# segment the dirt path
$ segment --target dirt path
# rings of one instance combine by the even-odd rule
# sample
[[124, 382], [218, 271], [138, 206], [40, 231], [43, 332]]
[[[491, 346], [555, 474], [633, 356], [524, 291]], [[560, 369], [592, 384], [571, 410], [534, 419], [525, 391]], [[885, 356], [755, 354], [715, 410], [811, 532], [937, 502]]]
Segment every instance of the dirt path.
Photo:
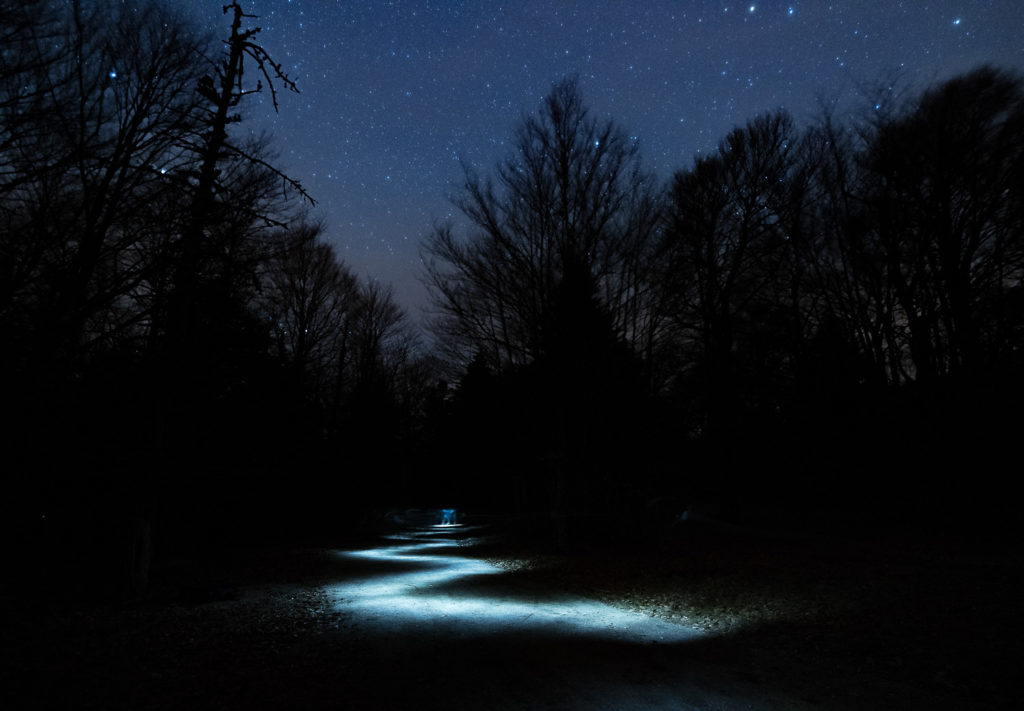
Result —
[[384, 633], [439, 635], [468, 641], [495, 635], [521, 635], [576, 636], [641, 644], [683, 643], [701, 636], [696, 630], [595, 602], [548, 595], [506, 582], [503, 568], [473, 557], [473, 536], [479, 528], [439, 527], [390, 535], [383, 546], [359, 551], [339, 552], [340, 556], [379, 566], [379, 573], [329, 587], [327, 591], [335, 608], [352, 616], [359, 628]]
[[[1005, 695], [992, 683], [981, 683], [956, 671], [963, 659], [941, 657], [951, 676], [905, 674], [922, 650], [938, 649], [953, 620], [964, 619], [967, 607], [935, 626], [933, 641], [882, 649], [896, 637], [880, 633], [908, 615], [908, 604], [887, 613], [877, 605], [855, 609], [831, 626], [793, 616], [753, 625], [743, 622], [720, 628], [672, 613], [668, 591], [678, 598], [699, 580], [721, 586], [734, 578], [711, 565], [713, 558], [728, 570], [741, 562], [724, 547], [701, 543], [684, 555], [686, 578], [666, 567], [653, 582], [637, 575], [653, 565], [645, 558], [631, 568], [613, 560], [603, 572], [576, 558], [570, 568], [517, 570], [494, 564], [496, 550], [479, 527], [410, 526], [365, 544], [328, 548], [224, 550], [198, 561], [181, 561], [162, 567], [152, 597], [134, 604], [82, 602], [73, 581], [58, 595], [4, 600], [0, 652], [0, 708], [139, 709], [697, 709], [808, 710], [1002, 708]], [[820, 581], [839, 574], [836, 566], [822, 564], [811, 576]], [[879, 577], [873, 585], [884, 588], [908, 576]], [[791, 600], [808, 600], [808, 586], [799, 584]], [[967, 628], [973, 635], [994, 634], [986, 624]], [[1006, 599], [1010, 586], [996, 586], [994, 601]], [[743, 559], [754, 581], [762, 569]], [[927, 614], [944, 606], [917, 604]], [[753, 582], [733, 586], [754, 594]], [[611, 593], [636, 584], [632, 595]], [[971, 569], [972, 580], [981, 581], [981, 568]], [[841, 590], [850, 589], [850, 580], [840, 576]], [[940, 567], [937, 580], [953, 581]], [[780, 573], [778, 562], [764, 569]]]
[[[503, 569], [473, 557], [474, 527], [432, 527], [394, 534], [380, 547], [337, 554], [360, 568], [358, 575], [326, 589], [331, 604], [351, 622], [343, 634], [355, 641], [358, 652], [349, 658], [350, 685], [349, 708], [612, 709], [797, 709], [808, 706], [765, 687], [701, 667], [694, 646], [708, 636], [699, 630], [593, 601], [552, 594], [506, 581]], [[380, 683], [380, 669], [394, 669], [394, 678]], [[378, 682], [368, 685], [359, 681], [376, 678]]]

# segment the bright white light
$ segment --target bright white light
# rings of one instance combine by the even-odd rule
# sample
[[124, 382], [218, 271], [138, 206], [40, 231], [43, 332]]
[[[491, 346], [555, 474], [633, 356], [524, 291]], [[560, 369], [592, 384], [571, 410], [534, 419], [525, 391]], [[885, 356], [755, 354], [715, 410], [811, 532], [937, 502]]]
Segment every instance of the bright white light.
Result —
[[[483, 560], [450, 554], [451, 549], [460, 545], [455, 539], [437, 536], [444, 532], [437, 526], [412, 536], [395, 536], [390, 539], [398, 544], [373, 549], [338, 553], [348, 558], [381, 561], [382, 573], [326, 588], [338, 611], [354, 612], [363, 623], [385, 628], [423, 625], [464, 636], [491, 634], [504, 631], [543, 631], [557, 634], [586, 635], [636, 642], [679, 642], [693, 639], [704, 634], [696, 630], [596, 602], [565, 597], [538, 599], [528, 592], [507, 589], [498, 583], [479, 595], [473, 591], [472, 579], [496, 581], [506, 571]], [[468, 541], [463, 541], [460, 549], [469, 551]], [[389, 563], [394, 565], [394, 571], [388, 571]]]

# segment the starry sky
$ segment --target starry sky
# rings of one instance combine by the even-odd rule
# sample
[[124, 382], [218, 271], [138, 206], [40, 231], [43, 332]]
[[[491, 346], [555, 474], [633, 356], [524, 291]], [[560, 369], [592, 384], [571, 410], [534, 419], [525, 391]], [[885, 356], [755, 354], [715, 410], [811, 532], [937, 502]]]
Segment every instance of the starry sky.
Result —
[[[318, 202], [316, 212], [327, 224], [326, 236], [356, 273], [389, 282], [413, 321], [419, 321], [428, 302], [421, 282], [420, 241], [437, 221], [460, 219], [450, 200], [462, 180], [461, 162], [487, 173], [508, 151], [513, 128], [523, 114], [533, 114], [556, 81], [577, 74], [586, 103], [597, 116], [614, 118], [640, 145], [647, 166], [663, 179], [691, 165], [696, 154], [711, 150], [730, 129], [765, 111], [785, 107], [802, 126], [812, 122], [822, 101], [837, 102], [840, 112], [870, 110], [873, 86], [890, 84], [915, 90], [987, 62], [1024, 74], [1024, 3], [1019, 0], [825, 0], [732, 2], [713, 0], [244, 0], [243, 9], [259, 16], [260, 42], [297, 82], [302, 94], [280, 94], [280, 113], [275, 115], [268, 96], [249, 100], [247, 127], [274, 135], [279, 166], [302, 183]], [[220, 12], [225, 0], [167, 0], [204, 28], [225, 38], [230, 21]]]

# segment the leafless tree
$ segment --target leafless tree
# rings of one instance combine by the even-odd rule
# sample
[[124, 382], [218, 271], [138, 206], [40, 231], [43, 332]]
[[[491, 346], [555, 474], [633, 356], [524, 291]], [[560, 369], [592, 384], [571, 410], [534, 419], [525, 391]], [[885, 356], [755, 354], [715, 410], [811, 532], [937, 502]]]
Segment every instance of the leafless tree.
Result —
[[437, 310], [436, 331], [456, 362], [466, 365], [478, 351], [484, 353], [494, 366], [532, 363], [542, 349], [542, 329], [567, 263], [580, 264], [597, 280], [601, 301], [611, 315], [618, 336], [629, 340], [639, 352], [649, 350], [657, 332], [647, 279], [659, 205], [651, 177], [642, 170], [637, 144], [614, 123], [595, 120], [584, 104], [576, 80], [565, 80], [553, 88], [536, 117], [525, 117], [514, 134], [514, 152], [498, 166], [493, 178], [484, 178], [467, 169], [464, 190], [455, 202], [471, 224], [467, 239], [458, 238], [449, 224], [437, 227], [423, 246], [429, 259], [427, 279]]
[[867, 189], [864, 195], [869, 225], [897, 305], [896, 322], [905, 323], [907, 354], [912, 360], [911, 377], [924, 382], [945, 375], [977, 375], [993, 355], [1006, 352], [1012, 332], [1020, 327], [1007, 310], [1012, 292], [1019, 291], [1024, 270], [1024, 226], [1021, 213], [1024, 115], [1024, 86], [1019, 78], [987, 67], [948, 81], [925, 93], [909, 113], [881, 127], [864, 156]]
[[290, 229], [282, 239], [282, 246], [266, 266], [261, 308], [270, 321], [278, 357], [289, 364], [298, 379], [299, 387], [325, 399], [332, 393], [340, 363], [346, 361], [349, 348], [349, 325], [359, 301], [359, 286], [357, 278], [337, 256], [333, 248], [321, 239], [322, 227], [319, 223], [304, 223]]
[[[167, 226], [153, 214], [168, 194], [177, 192], [171, 175], [189, 163], [188, 151], [182, 145], [184, 135], [196, 126], [194, 84], [200, 75], [200, 40], [175, 18], [155, 6], [145, 13], [103, 8], [90, 12], [75, 2], [60, 16], [61, 44], [74, 50], [34, 72], [34, 101], [46, 109], [33, 113], [35, 126], [20, 125], [9, 133], [5, 153], [12, 176], [3, 193], [4, 260], [9, 262], [8, 273], [16, 274], [4, 296], [22, 310], [28, 308], [42, 338], [37, 355], [61, 358], [87, 349], [129, 325], [135, 316], [123, 301], [146, 277], [152, 253], [139, 248]], [[33, 41], [49, 43], [46, 35]]]
[[403, 310], [396, 301], [391, 287], [369, 278], [360, 285], [356, 306], [348, 325], [350, 338], [349, 381], [354, 386], [368, 385], [393, 387], [401, 371], [416, 354], [417, 344], [416, 335]]
[[[791, 118], [783, 112], [760, 117], [730, 132], [713, 155], [697, 159], [692, 169], [675, 174], [661, 249], [663, 262], [662, 281], [677, 331], [677, 342], [690, 351], [691, 363], [698, 368], [706, 391], [707, 426], [719, 426], [712, 421], [736, 410], [739, 372], [736, 366], [737, 350], [744, 338], [749, 341], [766, 309], [796, 309], [799, 320], [800, 279], [795, 251], [800, 235], [803, 183], [797, 159], [799, 139]], [[759, 319], [750, 316], [760, 310]]]

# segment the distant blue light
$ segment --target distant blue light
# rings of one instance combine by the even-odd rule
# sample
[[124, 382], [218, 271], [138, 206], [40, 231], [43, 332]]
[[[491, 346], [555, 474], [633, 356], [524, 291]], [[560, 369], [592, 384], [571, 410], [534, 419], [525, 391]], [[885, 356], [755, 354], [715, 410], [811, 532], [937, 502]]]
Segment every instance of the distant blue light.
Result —
[[441, 525], [454, 525], [456, 522], [456, 509], [442, 509], [442, 518]]
[[118, 75], [117, 74], [116, 70], [111, 70], [108, 75], [110, 79], [116, 79]]

